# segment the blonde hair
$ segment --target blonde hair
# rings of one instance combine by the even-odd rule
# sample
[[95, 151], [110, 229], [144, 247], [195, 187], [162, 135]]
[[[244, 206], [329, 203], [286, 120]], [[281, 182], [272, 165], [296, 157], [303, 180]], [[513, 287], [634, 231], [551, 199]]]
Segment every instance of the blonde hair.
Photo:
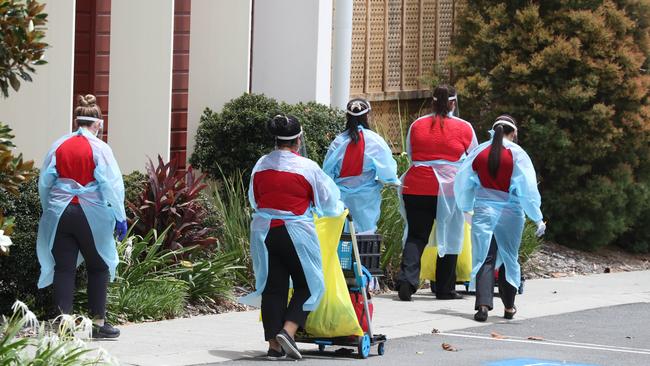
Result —
[[[101, 109], [96, 103], [96, 97], [91, 94], [84, 95], [86, 96], [79, 95], [77, 99], [77, 106], [74, 111], [74, 116], [77, 117], [81, 116], [92, 117], [103, 119]], [[74, 121], [79, 125], [84, 126], [92, 124], [92, 122], [86, 121]]]

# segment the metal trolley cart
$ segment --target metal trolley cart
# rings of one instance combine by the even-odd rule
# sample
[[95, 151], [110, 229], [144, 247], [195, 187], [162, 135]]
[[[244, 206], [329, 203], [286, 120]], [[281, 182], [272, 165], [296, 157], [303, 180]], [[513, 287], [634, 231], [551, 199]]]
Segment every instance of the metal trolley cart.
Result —
[[367, 329], [362, 336], [348, 336], [332, 338], [313, 338], [300, 334], [296, 334], [296, 342], [317, 344], [321, 353], [328, 346], [356, 347], [360, 358], [368, 358], [372, 346], [377, 345], [377, 351], [379, 355], [383, 355], [385, 351], [386, 336], [381, 334], [374, 334], [372, 328], [372, 321], [369, 308], [369, 295], [367, 291], [367, 281], [364, 275], [364, 266], [374, 276], [381, 275], [380, 260], [380, 253], [381, 235], [356, 235], [352, 217], [347, 215], [350, 234], [342, 234], [338, 250], [339, 258], [350, 292], [356, 292], [361, 294], [363, 301], [363, 314], [367, 323]]

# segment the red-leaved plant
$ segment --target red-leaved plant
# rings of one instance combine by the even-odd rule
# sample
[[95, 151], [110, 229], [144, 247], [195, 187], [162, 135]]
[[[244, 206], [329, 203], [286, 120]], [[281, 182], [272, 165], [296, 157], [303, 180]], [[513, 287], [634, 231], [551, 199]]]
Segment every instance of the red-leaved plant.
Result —
[[216, 243], [217, 239], [212, 237], [213, 229], [202, 227], [201, 223], [207, 214], [206, 209], [199, 203], [199, 193], [208, 186], [203, 183], [204, 175], [196, 176], [192, 167], [188, 166], [186, 172], [179, 171], [178, 162], [175, 158], [166, 164], [159, 155], [157, 168], [150, 158], [146, 165], [147, 181], [144, 189], [135, 202], [128, 202], [128, 206], [135, 216], [131, 221], [133, 234], [144, 236], [152, 229], [156, 229], [160, 233], [169, 228], [164, 244], [165, 249], [176, 250], [190, 246], [210, 247]]

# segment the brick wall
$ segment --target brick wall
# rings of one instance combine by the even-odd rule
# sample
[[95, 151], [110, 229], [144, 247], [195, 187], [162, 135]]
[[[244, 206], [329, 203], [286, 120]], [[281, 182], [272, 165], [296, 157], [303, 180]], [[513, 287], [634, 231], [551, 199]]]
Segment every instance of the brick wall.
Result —
[[104, 133], [102, 137], [106, 142], [109, 128], [108, 112], [109, 102], [108, 98], [109, 86], [110, 42], [110, 18], [111, 0], [76, 0], [75, 52], [73, 106], [76, 106], [78, 94], [95, 94], [104, 116]]
[[171, 127], [171, 150], [170, 155], [172, 159], [178, 159], [181, 167], [185, 168], [187, 145], [187, 124], [188, 96], [189, 66], [190, 28], [190, 18], [191, 0], [175, 0], [173, 59], [172, 92]]

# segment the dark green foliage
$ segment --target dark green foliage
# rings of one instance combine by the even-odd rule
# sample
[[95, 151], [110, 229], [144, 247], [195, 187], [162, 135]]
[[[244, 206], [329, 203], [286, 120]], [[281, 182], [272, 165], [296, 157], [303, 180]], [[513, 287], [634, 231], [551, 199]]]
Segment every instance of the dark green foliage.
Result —
[[322, 161], [329, 145], [337, 133], [342, 131], [345, 121], [342, 113], [326, 106], [314, 102], [291, 105], [284, 103], [279, 103], [273, 99], [260, 94], [245, 94], [225, 104], [220, 114], [207, 108], [201, 117], [195, 143], [195, 150], [190, 160], [191, 164], [206, 173], [213, 179], [221, 179], [222, 173], [229, 177], [238, 171], [243, 171], [246, 177], [250, 172], [256, 161], [263, 155], [271, 151], [274, 146], [274, 139], [266, 130], [266, 122], [275, 115], [281, 113], [291, 114], [297, 117], [305, 132], [309, 157], [318, 162]]
[[476, 124], [479, 139], [484, 139], [494, 117], [502, 113], [510, 113], [520, 122], [519, 142], [531, 155], [540, 177], [540, 188], [543, 198], [543, 212], [548, 220], [549, 238], [578, 248], [593, 249], [615, 242], [624, 234], [636, 242], [622, 242], [628, 248], [650, 240], [641, 220], [650, 207], [650, 76], [648, 72], [650, 49], [650, 1], [567, 1], [538, 2], [488, 1], [470, 1], [459, 22], [459, 29], [450, 61], [462, 100], [464, 117]]
[[345, 116], [341, 111], [329, 107], [325, 105], [313, 102], [290, 105], [282, 102], [281, 108], [284, 112], [292, 115], [298, 118], [304, 129], [307, 151], [309, 158], [321, 165], [330, 144], [343, 129], [345, 124]]
[[[147, 177], [139, 171], [133, 171], [132, 173], [123, 176], [125, 191], [125, 202], [132, 202], [136, 201], [138, 197], [142, 194], [147, 183]], [[132, 214], [131, 212], [127, 210], [127, 215]]]
[[42, 316], [48, 314], [51, 310], [51, 287], [44, 290], [37, 290], [37, 283], [40, 272], [40, 266], [36, 256], [36, 239], [41, 210], [40, 201], [38, 195], [37, 178], [32, 178], [19, 187], [20, 196], [16, 196], [0, 191], [0, 205], [7, 215], [15, 216], [16, 220], [14, 231], [11, 237], [13, 243], [9, 256], [0, 256], [0, 314], [10, 314], [10, 308], [16, 299], [20, 300], [27, 304], [37, 315]]
[[272, 137], [266, 131], [266, 122], [280, 111], [278, 102], [263, 95], [246, 94], [225, 104], [221, 113], [216, 113], [209, 109], [205, 110], [200, 120], [200, 124], [196, 135], [195, 150], [190, 159], [190, 163], [208, 174], [212, 179], [218, 179], [221, 175], [220, 168], [228, 176], [238, 169], [251, 170], [258, 158], [272, 149], [274, 144]]

